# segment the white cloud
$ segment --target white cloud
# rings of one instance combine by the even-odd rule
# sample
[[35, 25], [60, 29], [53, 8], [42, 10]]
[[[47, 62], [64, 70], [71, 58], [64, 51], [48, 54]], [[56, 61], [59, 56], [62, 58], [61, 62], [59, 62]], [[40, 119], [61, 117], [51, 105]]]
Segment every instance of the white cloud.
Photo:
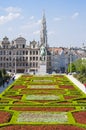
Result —
[[32, 16], [31, 15], [30, 20], [33, 20], [34, 18], [34, 16]]
[[33, 34], [35, 35], [39, 35], [40, 34], [40, 30], [36, 30], [38, 31], [34, 31]]
[[41, 24], [41, 19], [37, 21], [36, 24], [39, 25]]
[[59, 17], [56, 17], [55, 16], [54, 21], [60, 21], [63, 20]]
[[11, 12], [12, 13], [16, 13], [17, 11], [17, 13], [20, 12], [21, 12], [21, 8], [15, 7], [10, 6], [10, 7], [3, 9], [9, 13]]
[[24, 25], [21, 26], [22, 29], [26, 29], [35, 28], [39, 26], [40, 26], [41, 22], [41, 20], [37, 20], [39, 21], [30, 21]]
[[19, 16], [20, 18], [20, 13], [9, 13], [8, 15], [4, 16], [5, 15], [1, 16], [0, 17], [0, 24], [3, 24], [13, 20], [18, 18]]
[[72, 17], [70, 18], [75, 19], [79, 16], [79, 12], [75, 12], [72, 16]]
[[[1, 15], [0, 18], [0, 24], [4, 24], [15, 19], [16, 19], [21, 16], [21, 8], [15, 7], [9, 6], [11, 7], [4, 8], [0, 8], [3, 12], [4, 10], [4, 15]], [[6, 14], [5, 15], [5, 13], [6, 13]]]

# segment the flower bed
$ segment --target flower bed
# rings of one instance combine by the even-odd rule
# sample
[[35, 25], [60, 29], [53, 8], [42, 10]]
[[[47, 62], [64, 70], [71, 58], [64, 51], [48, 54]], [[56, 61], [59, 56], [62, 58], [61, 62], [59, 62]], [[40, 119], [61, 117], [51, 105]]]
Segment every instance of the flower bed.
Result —
[[28, 125], [11, 125], [9, 126], [1, 127], [0, 130], [86, 130], [85, 128], [81, 128], [77, 126], [69, 125], [39, 125], [41, 126], [34, 125], [36, 126]]
[[1, 123], [5, 123], [9, 122], [12, 116], [9, 112], [3, 111], [0, 110], [0, 125]]
[[26, 100], [59, 100], [61, 98], [59, 96], [53, 95], [27, 95], [26, 98]]
[[34, 78], [33, 82], [44, 82], [48, 83], [53, 82], [52, 80], [48, 80], [42, 79], [38, 80], [40, 79], [36, 80]]
[[16, 122], [25, 122], [40, 123], [63, 123], [68, 122], [68, 117], [66, 112], [59, 113], [53, 112], [43, 112], [39, 111], [41, 112], [22, 112], [19, 114]]
[[64, 86], [58, 86], [61, 88], [66, 89], [70, 89], [74, 90], [75, 89], [74, 86], [68, 86], [62, 85]]
[[23, 89], [27, 87], [25, 86], [21, 86], [23, 85], [19, 86], [14, 86], [10, 89], [15, 89], [13, 90], [18, 89]]
[[31, 88], [38, 88], [36, 89], [43, 88], [41, 89], [50, 88], [55, 88], [55, 86], [51, 85], [31, 85], [30, 89]]
[[76, 95], [72, 95], [74, 96], [64, 96], [65, 99], [69, 99], [78, 98], [78, 96]]
[[25, 105], [26, 103], [27, 102], [18, 101], [14, 101], [13, 104], [16, 104], [19, 105], [17, 104], [21, 105], [19, 104]]
[[63, 112], [70, 111], [74, 110], [76, 108], [72, 107], [12, 107], [11, 110], [22, 111], [49, 111], [47, 112], [52, 111], [62, 112], [63, 110]]
[[86, 124], [86, 111], [81, 111], [77, 112], [74, 112], [73, 115], [74, 117], [77, 122], [82, 124]]
[[15, 96], [8, 96], [8, 98], [17, 99], [21, 99], [22, 97], [22, 95], [17, 95]]

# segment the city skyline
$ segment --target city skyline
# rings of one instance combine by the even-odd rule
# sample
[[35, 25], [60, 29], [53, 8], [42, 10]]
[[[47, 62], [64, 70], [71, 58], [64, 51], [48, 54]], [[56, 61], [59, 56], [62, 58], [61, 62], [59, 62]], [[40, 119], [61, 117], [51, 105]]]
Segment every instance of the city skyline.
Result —
[[40, 41], [40, 35], [41, 25], [42, 13], [44, 9], [45, 11], [46, 20], [47, 24], [48, 42], [49, 46], [66, 47], [71, 47], [69, 46], [78, 47], [82, 47], [83, 42], [86, 46], [86, 7], [85, 9], [86, 1], [84, 0], [68, 0], [44, 0], [45, 1], [39, 0], [23, 0], [13, 1], [15, 0], [2, 1], [0, 0], [0, 41], [2, 40], [4, 36], [6, 36], [10, 39], [8, 40], [12, 40], [14, 39], [21, 35], [23, 37], [27, 40], [27, 44], [28, 42], [33, 40]]

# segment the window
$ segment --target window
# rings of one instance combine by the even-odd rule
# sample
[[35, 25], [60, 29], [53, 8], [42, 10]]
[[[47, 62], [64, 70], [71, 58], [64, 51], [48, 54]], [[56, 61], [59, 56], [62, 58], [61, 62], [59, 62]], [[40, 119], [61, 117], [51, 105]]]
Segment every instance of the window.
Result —
[[38, 60], [38, 57], [36, 57], [36, 60]]
[[36, 67], [38, 67], [38, 63], [36, 63]]
[[9, 51], [9, 55], [11, 55], [11, 51]]
[[23, 51], [23, 56], [25, 53], [25, 51]]
[[18, 45], [16, 45], [16, 48], [18, 48]]
[[26, 51], [26, 55], [28, 55], [28, 51]]
[[35, 51], [33, 51], [33, 55], [35, 55]]
[[35, 48], [35, 45], [33, 45], [33, 48]]
[[33, 60], [35, 60], [35, 57], [33, 57]]
[[36, 51], [36, 55], [38, 55], [38, 51]]
[[30, 62], [30, 67], [32, 67], [32, 62]]
[[32, 51], [30, 51], [30, 55], [32, 55]]
[[23, 48], [25, 48], [25, 45], [23, 43]]
[[35, 67], [35, 62], [33, 62], [33, 67]]
[[0, 55], [2, 55], [2, 51], [0, 51]]

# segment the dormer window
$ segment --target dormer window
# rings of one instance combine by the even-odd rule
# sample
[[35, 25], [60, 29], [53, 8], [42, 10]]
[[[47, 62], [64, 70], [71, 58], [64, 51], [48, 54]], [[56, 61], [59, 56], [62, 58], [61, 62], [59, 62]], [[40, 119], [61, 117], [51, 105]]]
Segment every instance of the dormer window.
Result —
[[33, 48], [35, 48], [35, 45], [33, 45]]

